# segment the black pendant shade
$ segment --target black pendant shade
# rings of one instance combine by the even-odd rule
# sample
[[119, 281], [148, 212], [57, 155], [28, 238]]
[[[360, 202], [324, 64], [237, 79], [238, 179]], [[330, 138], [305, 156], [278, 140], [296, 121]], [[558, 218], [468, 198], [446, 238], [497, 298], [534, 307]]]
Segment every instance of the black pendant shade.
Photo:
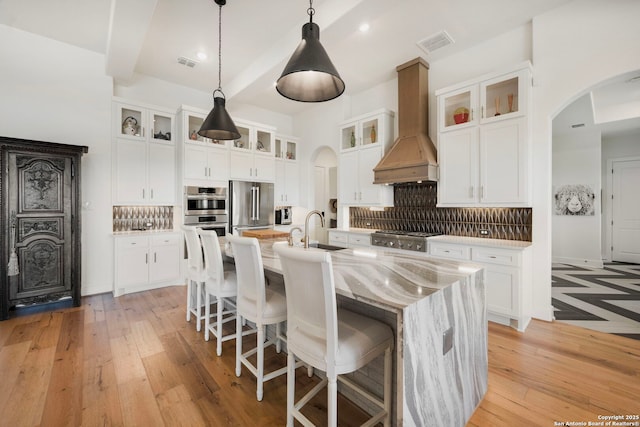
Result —
[[294, 52], [277, 82], [276, 89], [282, 96], [296, 101], [307, 102], [322, 102], [336, 98], [344, 92], [345, 85], [320, 42], [319, 37], [320, 30], [317, 24], [310, 22], [302, 26], [302, 40]]
[[240, 139], [241, 136], [233, 121], [227, 112], [225, 106], [225, 98], [214, 94], [214, 104], [213, 108], [204, 121], [198, 133], [201, 136], [215, 140], [233, 140]]
[[[226, 101], [221, 88], [221, 16], [222, 6], [226, 4], [226, 0], [214, 0], [219, 7], [218, 44], [218, 88], [214, 90], [213, 95], [214, 104], [213, 108], [204, 121], [198, 132], [199, 135], [214, 140], [233, 140], [240, 139], [240, 135], [233, 121], [227, 112], [225, 106]], [[220, 95], [216, 96], [217, 91]]]

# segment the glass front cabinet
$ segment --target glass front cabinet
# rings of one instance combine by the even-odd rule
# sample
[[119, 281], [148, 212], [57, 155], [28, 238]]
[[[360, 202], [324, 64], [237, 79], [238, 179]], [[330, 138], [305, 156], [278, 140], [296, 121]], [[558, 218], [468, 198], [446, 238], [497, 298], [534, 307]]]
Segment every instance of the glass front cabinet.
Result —
[[475, 125], [489, 123], [505, 119], [521, 116], [528, 114], [528, 92], [527, 87], [531, 85], [531, 74], [529, 68], [522, 69], [483, 80], [477, 80], [472, 83], [459, 85], [437, 92], [438, 100], [438, 126], [439, 132], [443, 132]]

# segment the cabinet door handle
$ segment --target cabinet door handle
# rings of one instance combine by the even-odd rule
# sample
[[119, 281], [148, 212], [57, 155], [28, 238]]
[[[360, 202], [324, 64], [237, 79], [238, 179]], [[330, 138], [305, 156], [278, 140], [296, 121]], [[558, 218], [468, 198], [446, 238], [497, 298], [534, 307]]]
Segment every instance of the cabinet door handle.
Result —
[[469, 195], [472, 199], [474, 196], [474, 186], [470, 186], [469, 191]]
[[154, 198], [153, 189], [150, 189], [150, 198], [152, 199]]
[[148, 264], [148, 254], [145, 254], [145, 264]]
[[145, 189], [142, 189], [142, 198], [145, 199]]
[[495, 256], [489, 256], [489, 258], [494, 259], [498, 258]]
[[484, 115], [484, 106], [485, 105], [481, 106], [481, 118], [482, 118], [486, 117]]
[[157, 263], [157, 253], [154, 252], [154, 263]]
[[357, 200], [357, 192], [354, 192], [354, 200]]
[[470, 121], [473, 121], [474, 111], [473, 107], [472, 109], [471, 107], [470, 116]]

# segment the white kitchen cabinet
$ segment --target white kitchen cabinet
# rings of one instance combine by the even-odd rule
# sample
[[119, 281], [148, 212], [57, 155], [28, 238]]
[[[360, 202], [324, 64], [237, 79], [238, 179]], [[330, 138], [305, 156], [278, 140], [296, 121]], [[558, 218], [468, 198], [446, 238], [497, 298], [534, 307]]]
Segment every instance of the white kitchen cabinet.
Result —
[[393, 141], [393, 121], [394, 113], [387, 110], [379, 110], [372, 113], [358, 117], [343, 123], [340, 128], [340, 145], [341, 151], [339, 159], [338, 176], [338, 202], [343, 205], [350, 206], [393, 206], [393, 186], [373, 184], [374, 178], [373, 170]]
[[[479, 206], [488, 207], [531, 206], [530, 175], [530, 96], [531, 74], [529, 63], [514, 71], [476, 80], [437, 91], [438, 101], [438, 135], [440, 175], [438, 194], [438, 206]], [[461, 107], [468, 110], [468, 118], [453, 117]]]
[[229, 155], [230, 175], [230, 179], [275, 182], [275, 128], [251, 122], [236, 121], [236, 125], [241, 135], [240, 139], [233, 141], [231, 146]]
[[528, 137], [527, 122], [524, 117], [510, 120], [497, 122], [477, 127], [470, 127], [451, 132], [443, 133], [440, 138], [439, 149], [440, 176], [438, 196], [440, 206], [529, 206], [528, 177]]
[[281, 135], [276, 135], [275, 138], [275, 203], [277, 205], [285, 205], [294, 206], [299, 205], [300, 183], [300, 170], [297, 158], [297, 151], [298, 139], [293, 137]]
[[299, 166], [297, 162], [289, 162], [281, 160], [276, 160], [274, 194], [275, 192], [275, 202], [276, 206], [295, 206], [299, 205], [299, 197], [300, 177]]
[[182, 235], [178, 233], [159, 233], [151, 235], [115, 235], [115, 280], [113, 290], [114, 296], [182, 283], [180, 276], [180, 262]]
[[[470, 261], [483, 265], [485, 272], [486, 303], [489, 320], [510, 326], [521, 331], [525, 329], [530, 321], [531, 277], [532, 260], [530, 246], [506, 248], [504, 244], [496, 243], [496, 247], [481, 245], [477, 243], [479, 239], [469, 238], [470, 244], [436, 241], [432, 237], [429, 241], [429, 255], [441, 258]], [[460, 241], [466, 238], [455, 238]], [[442, 238], [447, 239], [447, 235]]]
[[225, 186], [229, 178], [229, 170], [228, 151], [225, 145], [216, 145], [206, 146], [189, 143], [185, 143], [184, 148], [184, 185], [213, 185], [212, 181], [217, 181], [221, 186]]
[[[174, 114], [146, 107], [138, 107], [120, 102], [114, 102], [114, 117], [116, 117], [112, 150], [113, 185], [112, 196], [113, 204], [120, 205], [130, 204], [143, 205], [171, 205], [175, 203], [176, 186], [175, 177], [175, 149], [173, 124]], [[135, 123], [133, 127], [119, 123], [123, 116], [125, 122]], [[136, 120], [131, 122], [131, 117]]]
[[328, 244], [330, 245], [347, 248], [371, 247], [371, 242], [370, 233], [356, 232], [345, 231], [329, 230], [328, 233]]
[[179, 151], [180, 157], [178, 163], [180, 168], [182, 185], [205, 186], [227, 186], [229, 178], [229, 151], [227, 141], [215, 141], [197, 134], [208, 112], [185, 106], [181, 106], [178, 112], [178, 131], [181, 147]]

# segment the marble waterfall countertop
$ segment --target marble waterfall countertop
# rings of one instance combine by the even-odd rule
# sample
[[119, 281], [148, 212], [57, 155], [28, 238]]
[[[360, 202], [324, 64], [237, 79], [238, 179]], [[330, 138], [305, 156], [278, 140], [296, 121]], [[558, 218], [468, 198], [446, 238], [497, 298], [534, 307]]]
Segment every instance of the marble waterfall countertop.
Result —
[[[483, 268], [479, 265], [439, 259], [422, 256], [418, 257], [408, 252], [404, 253], [375, 248], [359, 248], [331, 251], [336, 292], [349, 298], [390, 309], [403, 309], [411, 305], [433, 293], [443, 289]], [[264, 268], [275, 273], [282, 274], [280, 261], [273, 249], [273, 244], [288, 244], [281, 239], [259, 239]], [[314, 247], [307, 250], [322, 250]], [[229, 251], [230, 247], [225, 247], [225, 251]]]
[[[488, 359], [487, 350], [487, 323], [483, 266], [470, 263], [445, 260], [374, 248], [340, 249], [331, 253], [337, 294], [349, 300], [349, 309], [360, 307], [366, 315], [377, 310], [383, 314], [379, 319], [389, 322], [395, 332], [393, 425], [416, 426], [435, 425], [456, 427], [465, 425], [487, 390]], [[282, 275], [281, 264], [273, 249], [274, 244], [287, 244], [285, 240], [261, 239], [260, 243], [265, 271]], [[232, 257], [230, 247], [226, 244], [225, 252]]]

